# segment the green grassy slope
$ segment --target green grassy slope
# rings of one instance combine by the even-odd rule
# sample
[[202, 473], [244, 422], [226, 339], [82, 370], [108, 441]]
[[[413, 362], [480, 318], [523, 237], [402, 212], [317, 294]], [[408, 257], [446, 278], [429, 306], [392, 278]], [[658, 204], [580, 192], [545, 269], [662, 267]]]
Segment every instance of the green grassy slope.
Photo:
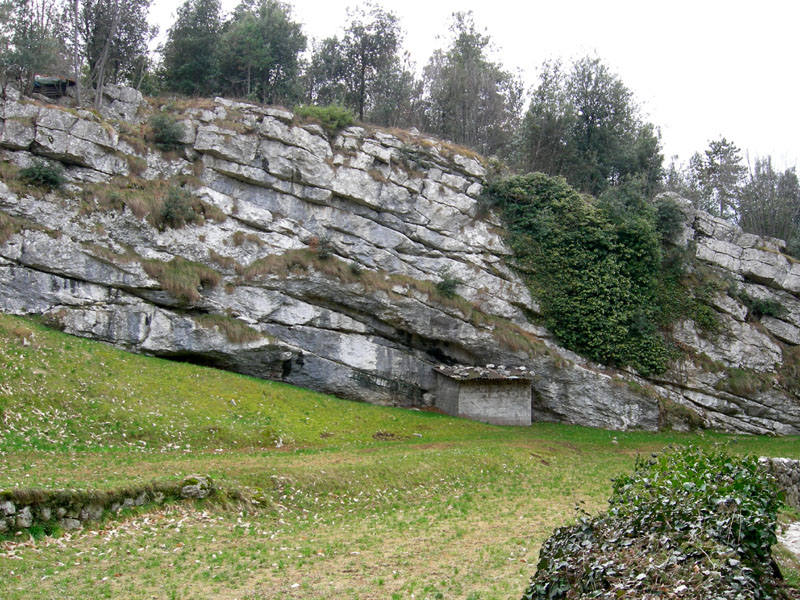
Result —
[[92, 531], [36, 540], [23, 536], [0, 543], [0, 578], [3, 598], [412, 598], [458, 598], [485, 599], [519, 597], [535, 565], [539, 545], [554, 528], [573, 520], [576, 502], [591, 512], [604, 508], [612, 477], [630, 468], [637, 453], [649, 453], [671, 443], [730, 444], [734, 451], [800, 457], [799, 439], [615, 432], [546, 424], [525, 428], [500, 428], [417, 411], [369, 406], [283, 385], [199, 367], [129, 354], [111, 347], [51, 331], [30, 320], [0, 315], [0, 487], [106, 488], [161, 479], [172, 480], [194, 472], [209, 474], [224, 485], [249, 488], [265, 507], [251, 514], [212, 505], [176, 505], [107, 522]]

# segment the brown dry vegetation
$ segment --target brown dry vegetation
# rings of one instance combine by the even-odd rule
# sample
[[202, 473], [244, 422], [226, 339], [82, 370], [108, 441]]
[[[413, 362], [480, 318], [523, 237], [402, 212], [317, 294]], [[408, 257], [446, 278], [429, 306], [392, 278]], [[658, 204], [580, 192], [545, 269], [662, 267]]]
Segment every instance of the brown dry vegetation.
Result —
[[205, 286], [214, 287], [220, 283], [221, 277], [219, 273], [210, 267], [181, 258], [177, 257], [168, 262], [153, 260], [142, 261], [142, 266], [147, 274], [157, 280], [164, 290], [179, 299], [188, 302], [198, 302], [202, 297], [198, 290]]
[[146, 171], [147, 167], [147, 161], [137, 156], [131, 155], [124, 155], [127, 162], [130, 173], [134, 176], [139, 176]]
[[241, 344], [247, 343], [259, 340], [267, 337], [266, 335], [243, 322], [235, 318], [223, 315], [213, 314], [206, 314], [194, 317], [195, 322], [200, 326], [207, 329], [214, 329], [224, 334], [227, 340], [232, 343]]
[[106, 247], [92, 242], [82, 242], [82, 246], [86, 248], [91, 255], [113, 264], [128, 264], [135, 261], [140, 261], [141, 257], [133, 249], [126, 247], [124, 253], [117, 253]]
[[455, 155], [464, 156], [475, 160], [482, 164], [486, 164], [486, 159], [478, 153], [473, 150], [450, 141], [440, 139], [429, 134], [419, 135], [414, 135], [408, 131], [398, 128], [387, 128], [375, 126], [369, 126], [368, 131], [380, 131], [387, 133], [396, 137], [408, 145], [416, 145], [426, 149], [434, 149], [451, 161]]
[[11, 236], [19, 230], [19, 226], [14, 218], [1, 211], [0, 212], [0, 245], [4, 244]]
[[[144, 179], [135, 175], [128, 176], [114, 176], [109, 183], [99, 184], [85, 184], [81, 192], [82, 203], [81, 212], [86, 215], [96, 211], [120, 211], [127, 207], [138, 219], [145, 219], [154, 227], [164, 229], [166, 225], [163, 216], [165, 202], [171, 188], [196, 187], [203, 184], [196, 177], [189, 175], [181, 175], [168, 179]], [[217, 207], [195, 197], [190, 198], [191, 209], [198, 215], [200, 225], [205, 218], [223, 223], [228, 216]]]
[[15, 165], [7, 161], [0, 161], [0, 181], [6, 184], [11, 191], [19, 196], [29, 195], [37, 198], [41, 198], [47, 193], [46, 189], [26, 183], [19, 176], [20, 169]]
[[241, 230], [237, 230], [232, 236], [232, 241], [234, 245], [238, 247], [243, 245], [246, 241], [254, 244], [262, 248], [265, 244], [258, 235], [251, 233], [245, 233]]
[[241, 266], [234, 258], [222, 255], [218, 253], [213, 249], [209, 249], [208, 253], [209, 255], [209, 259], [223, 269], [232, 270], [239, 268], [238, 270], [241, 270]]

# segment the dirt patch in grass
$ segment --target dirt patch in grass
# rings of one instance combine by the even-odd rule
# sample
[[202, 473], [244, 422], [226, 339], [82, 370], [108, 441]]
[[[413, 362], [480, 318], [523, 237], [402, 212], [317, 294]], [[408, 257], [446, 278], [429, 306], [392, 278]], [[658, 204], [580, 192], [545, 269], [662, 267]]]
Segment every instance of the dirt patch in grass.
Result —
[[374, 433], [372, 436], [373, 439], [381, 441], [395, 441], [400, 440], [409, 439], [409, 436], [402, 435], [387, 431], [380, 430]]

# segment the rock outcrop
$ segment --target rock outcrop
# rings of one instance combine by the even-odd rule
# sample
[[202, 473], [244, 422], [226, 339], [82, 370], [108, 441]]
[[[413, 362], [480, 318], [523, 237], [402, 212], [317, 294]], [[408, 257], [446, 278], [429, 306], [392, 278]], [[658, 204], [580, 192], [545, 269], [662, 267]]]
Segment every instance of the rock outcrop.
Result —
[[[787, 378], [800, 334], [800, 269], [780, 252], [780, 242], [748, 236], [731, 225], [687, 208], [683, 242], [717, 276], [730, 278], [746, 296], [779, 302], [786, 312], [754, 319], [739, 296], [719, 293], [714, 303], [723, 327], [712, 337], [688, 321], [676, 325], [675, 336], [687, 349], [687, 358], [654, 382], [593, 364], [557, 346], [545, 329], [532, 323], [539, 306], [508, 262], [501, 223], [480, 202], [486, 172], [480, 158], [446, 143], [410, 133], [351, 126], [335, 134], [282, 110], [218, 99], [176, 102], [169, 108], [184, 128], [180, 152], [162, 153], [147, 142], [147, 115], [157, 109], [129, 90], [113, 89], [102, 114], [38, 104], [6, 90], [0, 113], [0, 159], [4, 160], [0, 188], [0, 310], [17, 314], [39, 314], [67, 332], [106, 341], [134, 351], [221, 367], [371, 402], [412, 406], [432, 404], [435, 364], [523, 364], [534, 372], [532, 418], [622, 429], [655, 429], [666, 424], [692, 422], [743, 432], [800, 433], [800, 403]], [[62, 162], [69, 184], [47, 194], [21, 185], [13, 173], [39, 156]], [[758, 380], [760, 387], [746, 392], [727, 384], [734, 369]], [[175, 208], [191, 208], [187, 226], [174, 228]], [[441, 292], [458, 279], [457, 298]]]

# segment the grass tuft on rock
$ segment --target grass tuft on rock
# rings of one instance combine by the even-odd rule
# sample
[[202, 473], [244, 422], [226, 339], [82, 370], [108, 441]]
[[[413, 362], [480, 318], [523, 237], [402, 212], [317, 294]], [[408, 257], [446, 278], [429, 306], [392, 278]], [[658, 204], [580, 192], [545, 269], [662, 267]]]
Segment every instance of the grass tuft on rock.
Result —
[[208, 329], [214, 329], [222, 333], [230, 343], [243, 344], [260, 340], [266, 337], [266, 335], [243, 322], [235, 318], [224, 315], [212, 314], [207, 314], [194, 317], [196, 323], [201, 327]]
[[219, 273], [210, 267], [181, 258], [177, 257], [168, 262], [153, 260], [144, 261], [142, 265], [146, 273], [158, 281], [164, 290], [180, 300], [187, 302], [198, 302], [202, 297], [200, 290], [205, 286], [214, 287], [220, 283], [221, 277]]

